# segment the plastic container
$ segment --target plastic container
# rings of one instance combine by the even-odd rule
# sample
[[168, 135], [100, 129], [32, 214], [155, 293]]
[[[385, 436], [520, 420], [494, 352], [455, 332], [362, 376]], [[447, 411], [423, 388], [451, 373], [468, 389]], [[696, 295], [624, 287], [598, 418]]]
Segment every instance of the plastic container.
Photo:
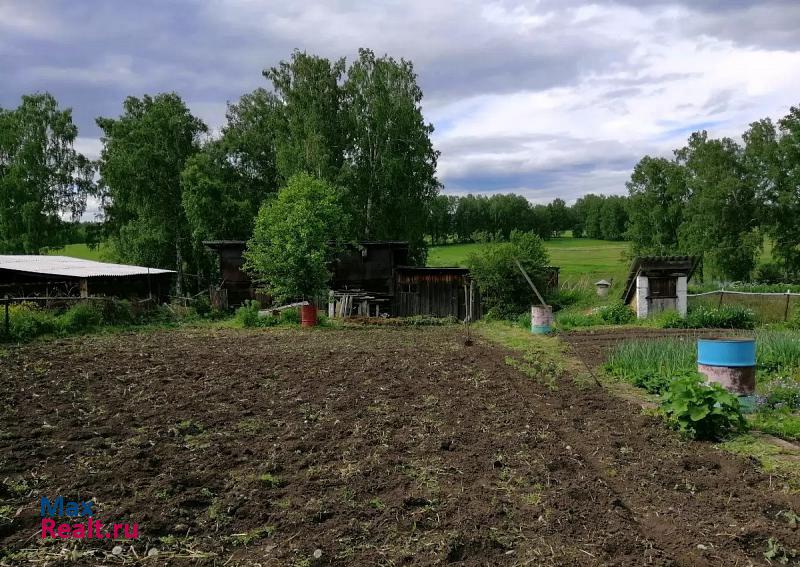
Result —
[[553, 320], [552, 307], [545, 305], [531, 306], [531, 332], [534, 334], [546, 334], [552, 331]]

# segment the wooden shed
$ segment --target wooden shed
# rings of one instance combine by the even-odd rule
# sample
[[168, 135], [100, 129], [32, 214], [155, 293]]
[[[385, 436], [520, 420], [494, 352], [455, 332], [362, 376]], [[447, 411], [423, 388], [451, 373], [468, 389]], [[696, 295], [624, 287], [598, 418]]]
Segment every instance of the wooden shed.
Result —
[[687, 312], [687, 293], [688, 281], [698, 266], [699, 258], [694, 256], [645, 256], [635, 258], [631, 264], [622, 299], [626, 304], [631, 305], [640, 319], [667, 310], [675, 310], [684, 317]]
[[256, 295], [253, 283], [250, 277], [242, 268], [244, 261], [243, 254], [246, 247], [246, 242], [241, 240], [215, 240], [202, 242], [207, 248], [217, 253], [219, 260], [219, 271], [221, 279], [219, 283], [211, 289], [212, 302], [221, 308], [240, 305], [246, 300], [255, 299]]
[[477, 287], [470, 277], [469, 269], [457, 267], [414, 267], [405, 266], [395, 269], [394, 315], [402, 317], [421, 315], [437, 317], [454, 317], [463, 321], [469, 316], [473, 321], [481, 318], [481, 303]]
[[138, 266], [108, 263], [62, 256], [38, 255], [0, 255], [0, 296], [25, 297], [78, 297], [101, 296], [125, 298], [152, 298], [159, 301], [168, 298], [175, 271]]

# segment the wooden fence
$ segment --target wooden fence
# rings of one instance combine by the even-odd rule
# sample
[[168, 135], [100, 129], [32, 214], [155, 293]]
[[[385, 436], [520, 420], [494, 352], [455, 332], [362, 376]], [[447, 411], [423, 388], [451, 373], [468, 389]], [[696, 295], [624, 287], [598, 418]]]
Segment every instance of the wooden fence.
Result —
[[702, 293], [688, 295], [689, 306], [694, 307], [698, 306], [717, 307], [728, 305], [737, 305], [751, 309], [760, 323], [766, 323], [786, 321], [792, 318], [800, 308], [800, 293], [793, 293], [789, 291], [782, 293], [756, 292], [745, 292], [720, 289]]

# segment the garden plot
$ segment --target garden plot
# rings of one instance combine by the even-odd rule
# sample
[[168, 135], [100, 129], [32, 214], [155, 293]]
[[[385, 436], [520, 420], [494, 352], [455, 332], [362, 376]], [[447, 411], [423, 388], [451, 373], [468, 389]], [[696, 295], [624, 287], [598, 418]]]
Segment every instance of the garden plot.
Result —
[[[800, 544], [795, 525], [800, 501], [779, 475], [764, 476], [752, 462], [716, 451], [710, 445], [682, 441], [656, 420], [590, 382], [574, 380], [569, 366], [539, 360], [542, 350], [509, 351], [481, 341], [466, 347], [459, 327], [422, 329], [369, 328], [310, 332], [191, 330], [85, 338], [38, 343], [4, 351], [0, 368], [0, 388], [7, 393], [0, 409], [0, 563], [11, 564], [70, 558], [77, 564], [135, 563], [154, 548], [159, 554], [149, 564], [388, 565], [398, 564], [551, 565], [739, 565], [791, 558]], [[99, 519], [139, 523], [140, 539], [134, 542], [91, 541], [45, 544], [38, 538], [39, 498], [58, 496], [95, 500]]]

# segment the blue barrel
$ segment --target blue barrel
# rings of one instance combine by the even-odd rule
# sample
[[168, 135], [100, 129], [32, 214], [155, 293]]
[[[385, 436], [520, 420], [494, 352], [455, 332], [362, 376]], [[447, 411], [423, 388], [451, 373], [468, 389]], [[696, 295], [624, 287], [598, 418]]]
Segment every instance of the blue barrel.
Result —
[[712, 366], [737, 367], [752, 367], [756, 365], [756, 343], [754, 338], [714, 338], [704, 339], [700, 338], [697, 343], [698, 353], [698, 363], [703, 365]]
[[754, 338], [709, 338], [707, 339], [698, 339], [698, 371], [706, 376], [708, 381], [718, 383], [731, 392], [740, 396], [751, 396], [755, 393], [756, 379], [756, 344]]

